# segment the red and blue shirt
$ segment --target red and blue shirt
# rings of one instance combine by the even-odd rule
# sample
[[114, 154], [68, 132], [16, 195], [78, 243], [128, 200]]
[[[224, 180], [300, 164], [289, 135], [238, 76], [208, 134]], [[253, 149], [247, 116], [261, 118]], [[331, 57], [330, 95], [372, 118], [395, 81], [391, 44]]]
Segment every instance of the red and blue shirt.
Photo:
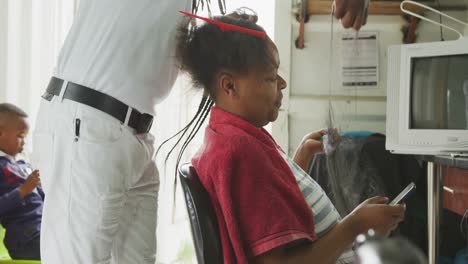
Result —
[[33, 170], [31, 165], [22, 160], [17, 161], [12, 157], [0, 151], [0, 223], [6, 229], [6, 233], [4, 242], [6, 247], [10, 250], [21, 247], [28, 242], [39, 237], [42, 214], [44, 195], [43, 190], [39, 187], [25, 197], [20, 197], [19, 188], [24, 182]]

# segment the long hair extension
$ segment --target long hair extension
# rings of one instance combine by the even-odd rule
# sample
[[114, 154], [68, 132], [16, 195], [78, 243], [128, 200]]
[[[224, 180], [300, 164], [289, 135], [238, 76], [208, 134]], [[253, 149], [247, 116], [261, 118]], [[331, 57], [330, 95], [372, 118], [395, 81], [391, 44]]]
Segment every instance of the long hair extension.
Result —
[[177, 172], [184, 152], [187, 147], [196, 135], [200, 129], [207, 117], [214, 103], [209, 97], [206, 101], [206, 102], [205, 106], [200, 114], [199, 118], [197, 122], [193, 127], [192, 130], [186, 139], [181, 148], [178, 155], [176, 163], [175, 172], [174, 182], [173, 201], [175, 201], [177, 181]]
[[206, 119], [206, 118], [210, 112], [210, 110], [214, 103], [211, 99], [208, 98], [204, 107], [201, 112], [197, 121], [193, 127], [187, 138], [184, 142], [178, 155], [176, 163], [176, 172], [177, 174], [177, 169], [179, 164], [180, 164], [181, 159], [186, 148], [190, 143], [196, 135]]
[[[210, 110], [214, 103], [209, 97], [208, 95], [204, 94], [201, 100], [196, 113], [186, 126], [176, 133], [176, 134], [165, 140], [161, 143], [155, 153], [154, 158], [155, 160], [162, 147], [170, 141], [178, 136], [176, 143], [172, 147], [166, 156], [164, 162], [164, 172], [166, 171], [167, 163], [169, 158], [172, 153], [182, 140], [182, 139], [186, 138], [182, 146], [177, 158], [175, 169], [174, 177], [173, 202], [173, 217], [175, 212], [176, 200], [177, 176], [178, 169], [183, 153], [190, 142], [194, 137], [201, 127], [205, 120]], [[191, 127], [192, 128], [188, 136], [186, 137], [185, 136]]]
[[[197, 112], [188, 124], [174, 135], [167, 139], [162, 142], [158, 148], [155, 154], [155, 158], [163, 146], [171, 140], [178, 136], [177, 140], [168, 153], [165, 158], [164, 163], [164, 171], [166, 171], [167, 163], [170, 156], [175, 149], [184, 138], [186, 138], [182, 145], [178, 155], [175, 167], [174, 175], [173, 194], [173, 203], [172, 218], [175, 214], [176, 200], [176, 192], [178, 181], [177, 182], [178, 173], [178, 169], [184, 152], [187, 147], [196, 135], [200, 129], [207, 117], [214, 103], [209, 97], [210, 96], [204, 94], [199, 105]], [[187, 137], [185, 136], [190, 129], [190, 131]]]
[[201, 100], [200, 105], [199, 103], [198, 109], [196, 113], [189, 123], [183, 128], [175, 134], [162, 142], [157, 149], [154, 155], [154, 159], [156, 158], [160, 151], [163, 146], [171, 140], [173, 139], [182, 133], [183, 133], [178, 140], [176, 144], [175, 144], [167, 155], [164, 162], [165, 164], [167, 161], [169, 156], [174, 149], [183, 137], [192, 124], [199, 118], [199, 115], [203, 109], [205, 105], [208, 98], [205, 94]]
[[[169, 158], [172, 153], [182, 140], [183, 139], [187, 137], [185, 137], [191, 126], [192, 130], [191, 130], [187, 139], [192, 135], [194, 128], [197, 127], [210, 101], [208, 97], [209, 96], [203, 96], [196, 114], [194, 116], [187, 126], [177, 133], [178, 134], [182, 133], [179, 137], [174, 145], [170, 150], [166, 156], [164, 163], [166, 164]], [[186, 142], [184, 140], [183, 146], [184, 146]], [[176, 168], [176, 174], [177, 172], [177, 166]], [[195, 122], [195, 124], [193, 127], [192, 126]]]

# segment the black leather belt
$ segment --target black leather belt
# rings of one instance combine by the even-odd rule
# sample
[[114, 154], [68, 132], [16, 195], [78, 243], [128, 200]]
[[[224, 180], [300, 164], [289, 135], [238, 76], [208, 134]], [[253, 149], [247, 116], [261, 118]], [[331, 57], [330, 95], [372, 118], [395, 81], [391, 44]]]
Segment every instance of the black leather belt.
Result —
[[[114, 98], [101, 92], [95, 90], [72, 82], [68, 82], [66, 89], [63, 95], [64, 98], [84, 104], [97, 109], [110, 115], [117, 119], [124, 124], [129, 108], [129, 106]], [[134, 128], [137, 134], [148, 133], [150, 130], [153, 120], [153, 116], [145, 113], [141, 113], [133, 108], [132, 107], [128, 123], [128, 126]], [[58, 96], [60, 94], [64, 80], [54, 77], [52, 77], [46, 91], [42, 97], [50, 102], [53, 96]]]

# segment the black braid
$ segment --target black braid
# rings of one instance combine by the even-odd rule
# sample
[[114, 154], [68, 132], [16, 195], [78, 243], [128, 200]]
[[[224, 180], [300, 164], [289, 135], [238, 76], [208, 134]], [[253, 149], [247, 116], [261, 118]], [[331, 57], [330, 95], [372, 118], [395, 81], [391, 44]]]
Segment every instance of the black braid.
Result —
[[225, 0], [218, 0], [218, 4], [221, 14], [225, 15], [226, 13], [226, 7]]
[[175, 149], [182, 140], [187, 132], [194, 122], [198, 123], [200, 118], [201, 118], [201, 114], [205, 108], [206, 104], [207, 104], [208, 98], [207, 96], [203, 96], [198, 108], [197, 112], [187, 126], [185, 127], [174, 136], [171, 138], [173, 138], [178, 134], [182, 133], [174, 145], [170, 150], [166, 156], [164, 163], [166, 164], [170, 156]]
[[184, 152], [186, 148], [196, 135], [203, 124], [206, 118], [210, 112], [210, 110], [214, 103], [211, 99], [208, 99], [206, 104], [204, 108], [200, 114], [200, 117], [195, 125], [194, 125], [192, 130], [183, 144], [177, 158], [176, 167], [176, 172], [177, 174], [177, 169], [182, 157], [183, 153]]
[[[198, 117], [198, 116], [203, 109], [206, 102], [207, 98], [206, 96], [203, 96], [201, 101], [198, 107], [198, 109], [196, 113], [189, 123], [183, 128], [174, 135], [167, 139], [162, 142], [159, 146], [155, 153], [154, 158], [156, 158], [159, 152], [164, 145], [171, 140], [183, 132], [185, 132], [192, 124]], [[168, 158], [169, 157], [166, 157], [165, 162], [165, 164]]]
[[177, 174], [177, 169], [179, 166], [182, 155], [188, 145], [200, 128], [207, 116], [213, 104], [213, 102], [207, 95], [203, 95], [199, 105], [196, 113], [189, 123], [183, 128], [174, 135], [167, 139], [162, 142], [158, 148], [155, 154], [155, 158], [163, 146], [168, 142], [177, 136], [180, 135], [177, 141], [173, 146], [167, 155], [164, 162], [164, 175], [166, 175], [166, 167], [168, 159], [171, 154], [181, 141], [194, 122], [195, 124], [190, 132], [188, 137], [183, 144], [178, 156], [175, 168], [174, 186], [173, 195], [173, 200], [174, 204], [173, 213], [175, 212], [176, 200]]
[[[205, 8], [205, 4], [207, 8], [209, 13], [211, 13], [211, 7], [210, 9], [211, 4], [211, 0], [196, 0], [192, 0], [192, 13], [195, 14], [198, 12], [200, 5], [202, 10]], [[218, 0], [219, 9], [222, 15], [225, 15], [226, 13], [226, 7], [225, 0]]]
[[187, 138], [183, 144], [177, 158], [175, 169], [174, 185], [173, 198], [174, 204], [176, 200], [176, 195], [177, 177], [178, 169], [184, 152], [187, 147], [196, 135], [206, 119], [214, 103], [211, 99], [208, 99], [206, 104], [203, 110], [200, 114], [200, 117]]

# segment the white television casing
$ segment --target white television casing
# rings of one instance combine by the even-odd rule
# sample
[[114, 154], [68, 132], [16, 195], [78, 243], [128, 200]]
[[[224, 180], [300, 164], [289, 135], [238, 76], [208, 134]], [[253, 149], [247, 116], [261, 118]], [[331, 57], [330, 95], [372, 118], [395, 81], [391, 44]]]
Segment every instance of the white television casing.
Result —
[[412, 58], [418, 58], [455, 55], [468, 54], [468, 38], [462, 38], [454, 41], [399, 45], [390, 46], [388, 51], [387, 100], [386, 129], [386, 149], [394, 153], [411, 154], [421, 154], [430, 155], [454, 153], [468, 153], [468, 130], [442, 129], [410, 129], [410, 106], [412, 62]]

